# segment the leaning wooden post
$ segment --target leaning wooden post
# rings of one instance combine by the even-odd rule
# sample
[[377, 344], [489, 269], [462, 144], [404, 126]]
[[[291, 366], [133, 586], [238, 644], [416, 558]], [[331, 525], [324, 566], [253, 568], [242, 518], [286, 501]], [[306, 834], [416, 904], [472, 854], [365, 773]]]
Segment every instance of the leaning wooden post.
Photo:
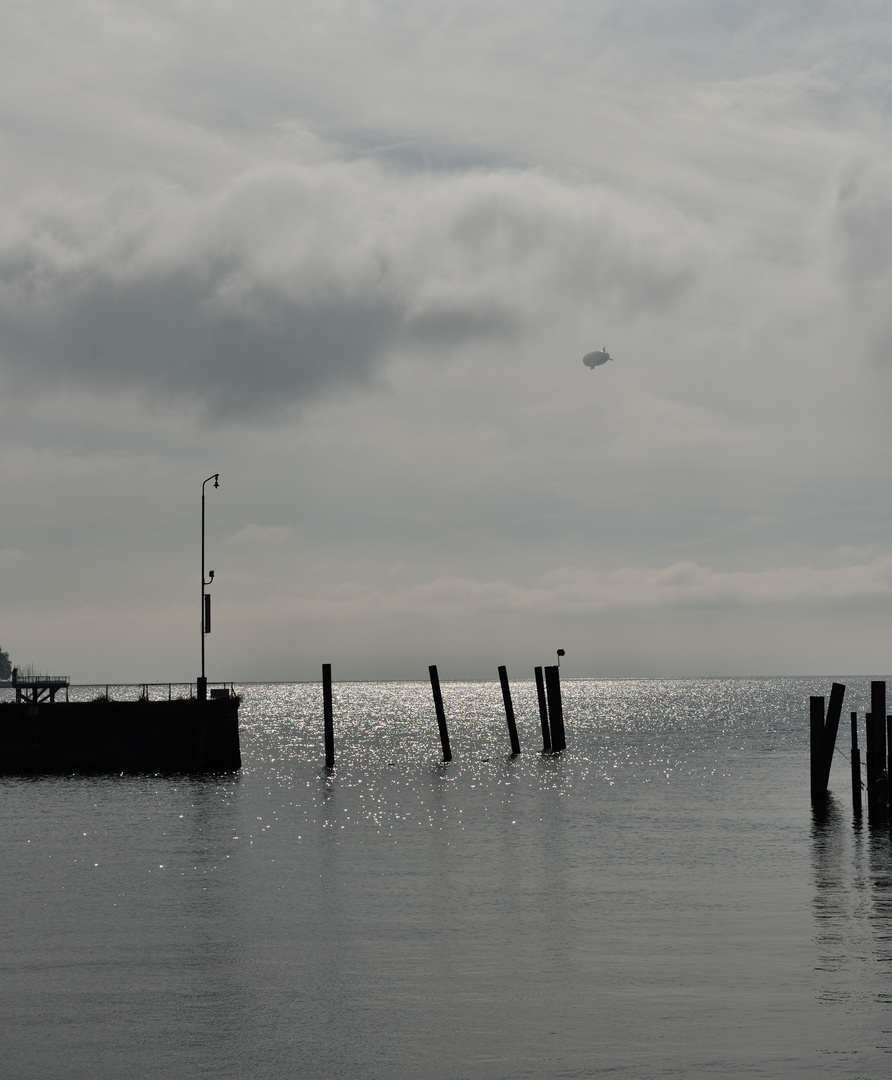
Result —
[[521, 752], [518, 737], [506, 666], [502, 665], [498, 669], [506, 715], [508, 729], [512, 752], [512, 756], [518, 756]]
[[814, 696], [810, 696], [810, 750], [811, 802], [815, 804], [822, 802], [827, 794], [823, 781], [824, 775], [824, 738], [825, 700], [823, 696]]
[[540, 720], [543, 742], [543, 752], [548, 752], [551, 748], [551, 740], [549, 726], [546, 692], [543, 674], [543, 670], [541, 666], [536, 666], [534, 670], [537, 692]]
[[825, 795], [829, 787], [829, 780], [845, 691], [845, 685], [834, 682], [832, 685], [830, 698], [828, 703], [824, 728], [824, 754], [823, 787]]
[[334, 769], [334, 746], [333, 723], [332, 690], [332, 683], [331, 664], [323, 664], [324, 727], [325, 745], [325, 769]]
[[548, 666], [544, 668], [551, 734], [552, 751], [559, 752], [566, 748], [559, 675], [559, 669], [555, 666]]
[[437, 665], [429, 665], [429, 671], [437, 718], [443, 753], [443, 760], [448, 763], [452, 758], [446, 721], [437, 669]]
[[860, 817], [862, 812], [860, 753], [858, 745], [857, 712], [851, 712], [851, 734], [852, 738], [851, 757], [851, 769], [853, 809], [856, 816]]

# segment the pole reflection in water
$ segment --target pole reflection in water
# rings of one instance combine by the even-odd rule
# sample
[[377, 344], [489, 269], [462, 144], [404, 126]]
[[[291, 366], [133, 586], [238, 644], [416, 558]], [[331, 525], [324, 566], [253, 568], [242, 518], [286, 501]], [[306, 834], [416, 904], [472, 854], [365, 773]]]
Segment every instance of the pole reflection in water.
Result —
[[820, 1053], [846, 1061], [842, 1076], [885, 1076], [892, 1065], [892, 1013], [888, 1012], [892, 997], [892, 838], [888, 824], [872, 827], [853, 817], [850, 806], [842, 805], [831, 795], [821, 813], [814, 814], [812, 831], [814, 883], [813, 911], [816, 960], [816, 996], [819, 1003], [841, 1019], [834, 1043], [827, 1042]]

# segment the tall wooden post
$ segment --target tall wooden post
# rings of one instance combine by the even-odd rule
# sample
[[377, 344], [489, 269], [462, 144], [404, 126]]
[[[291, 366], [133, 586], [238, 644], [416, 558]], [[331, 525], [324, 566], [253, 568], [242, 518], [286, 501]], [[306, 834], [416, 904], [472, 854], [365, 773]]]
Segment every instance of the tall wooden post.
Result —
[[887, 716], [885, 728], [886, 740], [886, 760], [884, 763], [886, 786], [886, 797], [888, 803], [889, 795], [889, 781], [892, 776], [892, 716]]
[[885, 817], [887, 808], [888, 782], [885, 771], [886, 767], [886, 681], [871, 681], [871, 711], [866, 718], [866, 748], [868, 813], [871, 820], [878, 820]]
[[560, 687], [559, 671], [558, 666], [545, 666], [544, 672], [545, 676], [551, 736], [551, 745], [552, 751], [557, 752], [564, 750], [566, 746]]
[[332, 692], [332, 664], [323, 664], [324, 727], [325, 747], [325, 769], [334, 769], [334, 746]]
[[868, 712], [865, 715], [865, 760], [866, 782], [866, 799], [869, 818], [873, 820], [876, 816], [875, 798], [878, 778], [878, 769], [875, 749], [876, 745], [875, 730], [873, 722], [872, 713]]
[[507, 674], [506, 666], [502, 665], [498, 669], [502, 692], [510, 741], [511, 742], [512, 756], [520, 755], [521, 751], [517, 733], [515, 718]]
[[548, 752], [551, 748], [551, 740], [549, 726], [546, 692], [543, 674], [543, 670], [541, 666], [536, 666], [534, 670], [537, 692], [540, 720], [543, 742], [543, 752]]
[[429, 665], [429, 671], [437, 718], [443, 753], [443, 760], [448, 763], [452, 758], [446, 721], [437, 669], [437, 665]]
[[810, 759], [811, 801], [813, 805], [823, 801], [827, 793], [823, 782], [824, 772], [824, 738], [825, 700], [823, 696], [814, 696], [810, 696]]
[[852, 739], [851, 752], [851, 772], [853, 809], [856, 816], [860, 817], [862, 812], [860, 753], [858, 745], [857, 712], [851, 712], [851, 735]]

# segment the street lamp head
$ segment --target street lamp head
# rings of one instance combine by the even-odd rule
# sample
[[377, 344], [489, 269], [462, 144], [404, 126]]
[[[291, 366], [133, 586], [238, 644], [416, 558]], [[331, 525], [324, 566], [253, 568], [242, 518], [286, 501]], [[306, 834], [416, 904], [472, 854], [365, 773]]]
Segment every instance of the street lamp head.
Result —
[[560, 656], [565, 656], [565, 650], [563, 649], [558, 649], [557, 651], [557, 655]]
[[219, 487], [219, 481], [218, 483], [219, 474], [215, 474], [214, 479], [214, 487], [217, 488]]
[[214, 577], [214, 572], [213, 570], [209, 570], [209, 577], [212, 581]]

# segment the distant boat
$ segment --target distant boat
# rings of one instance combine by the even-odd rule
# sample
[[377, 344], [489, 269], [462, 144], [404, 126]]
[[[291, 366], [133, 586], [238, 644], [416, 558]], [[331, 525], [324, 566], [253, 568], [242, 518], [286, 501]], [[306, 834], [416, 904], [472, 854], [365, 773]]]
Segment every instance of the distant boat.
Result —
[[583, 358], [583, 362], [588, 368], [593, 369], [604, 364], [609, 360], [615, 359], [607, 352], [606, 346], [599, 350], [586, 354]]

